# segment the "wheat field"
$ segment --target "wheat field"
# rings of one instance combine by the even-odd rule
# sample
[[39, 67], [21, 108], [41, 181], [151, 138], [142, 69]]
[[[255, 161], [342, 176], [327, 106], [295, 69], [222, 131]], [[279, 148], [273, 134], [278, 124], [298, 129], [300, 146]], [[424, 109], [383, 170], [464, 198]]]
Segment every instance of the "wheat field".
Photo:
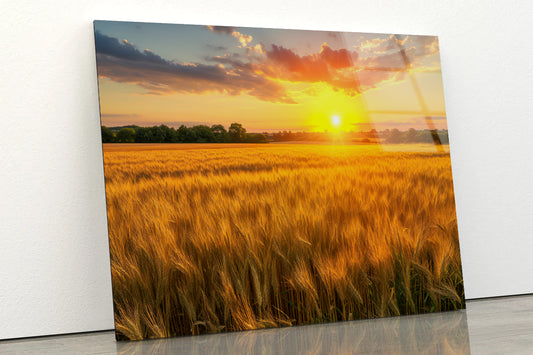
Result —
[[198, 334], [452, 310], [464, 308], [464, 295], [450, 160], [448, 153], [424, 152], [425, 148], [411, 144], [408, 153], [405, 146], [383, 152], [378, 146], [281, 144], [247, 145], [112, 145], [104, 145], [104, 162], [116, 330], [118, 339], [139, 339]]

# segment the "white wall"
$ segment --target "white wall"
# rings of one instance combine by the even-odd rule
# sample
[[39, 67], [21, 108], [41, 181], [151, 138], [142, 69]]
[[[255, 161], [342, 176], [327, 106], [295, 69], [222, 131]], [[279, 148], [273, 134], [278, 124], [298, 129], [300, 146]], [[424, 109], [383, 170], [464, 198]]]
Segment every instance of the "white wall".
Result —
[[207, 1], [135, 0], [51, 1], [1, 1], [0, 31], [0, 338], [7, 338], [114, 328], [113, 321], [95, 66], [92, 20], [96, 19], [334, 30], [439, 35], [449, 124], [466, 293], [468, 298], [473, 298], [533, 292], [533, 196], [532, 58], [531, 31], [532, 3], [525, 1], [351, 0], [314, 1], [315, 5], [309, 5], [307, 0], [253, 1], [249, 0]]

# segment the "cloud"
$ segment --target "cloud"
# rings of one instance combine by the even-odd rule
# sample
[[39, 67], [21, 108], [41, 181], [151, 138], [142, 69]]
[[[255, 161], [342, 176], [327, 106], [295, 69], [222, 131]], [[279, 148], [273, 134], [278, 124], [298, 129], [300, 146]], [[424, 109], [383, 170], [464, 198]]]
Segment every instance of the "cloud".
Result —
[[231, 53], [233, 54], [228, 54], [221, 56], [209, 56], [204, 58], [206, 61], [211, 62], [219, 63], [223, 65], [228, 65], [234, 67], [232, 68], [246, 69], [251, 70], [252, 68], [251, 63], [246, 63], [241, 60], [241, 55], [237, 53]]
[[254, 38], [250, 35], [245, 35], [241, 33], [235, 31], [232, 35], [237, 38], [239, 42], [240, 42], [242, 47], [246, 47], [253, 39]]
[[406, 64], [402, 56], [400, 51], [404, 50], [409, 62], [411, 68], [416, 67], [422, 70], [434, 70], [436, 66], [439, 66], [438, 60], [432, 63], [433, 68], [423, 67], [422, 62], [424, 58], [431, 56], [439, 52], [438, 37], [432, 36], [415, 36], [391, 35], [385, 38], [381, 37], [365, 40], [357, 47], [360, 52], [364, 54], [368, 65], [375, 68], [379, 67], [398, 70], [396, 69], [406, 68]]
[[387, 52], [393, 50], [399, 51], [405, 44], [409, 38], [408, 36], [395, 35], [391, 35], [385, 38], [376, 38], [367, 40], [361, 43], [358, 49], [363, 52], [367, 52], [375, 55], [378, 54], [382, 54]]
[[[423, 67], [419, 59], [438, 52], [438, 43], [435, 37], [398, 37], [392, 36], [367, 40], [364, 55], [360, 56], [358, 52], [345, 49], [335, 49], [326, 43], [322, 44], [319, 50], [306, 55], [301, 55], [291, 49], [275, 44], [265, 45], [261, 43], [247, 46], [241, 53], [228, 53], [221, 55], [207, 55], [202, 63], [181, 63], [167, 60], [148, 49], [140, 50], [130, 42], [107, 36], [97, 32], [95, 36], [98, 62], [98, 73], [100, 77], [106, 77], [117, 82], [135, 84], [147, 90], [144, 94], [161, 95], [172, 93], [191, 93], [200, 94], [214, 92], [236, 95], [246, 94], [267, 102], [296, 103], [287, 90], [287, 83], [325, 83], [335, 90], [353, 96], [381, 86], [405, 80], [407, 66], [398, 46], [403, 46], [411, 68], [419, 70], [429, 70], [428, 61]], [[232, 27], [208, 26], [209, 31], [237, 37], [244, 36]], [[251, 42], [251, 35], [249, 40], [243, 40], [245, 44]], [[395, 45], [395, 50], [385, 50]], [[371, 46], [377, 50], [370, 51]]]
[[[410, 37], [392, 35], [384, 39], [379, 38], [372, 43], [379, 49], [361, 58], [357, 51], [349, 51], [345, 49], [334, 50], [327, 43], [323, 43], [319, 52], [304, 56], [300, 56], [292, 50], [276, 45], [272, 45], [270, 50], [265, 50], [266, 55], [270, 62], [264, 65], [262, 71], [268, 75], [283, 80], [314, 83], [319, 82], [327, 83], [335, 90], [341, 90], [350, 95], [355, 95], [377, 87], [406, 80], [406, 70], [413, 69], [421, 71], [431, 71], [435, 69], [421, 65], [419, 59], [438, 52], [438, 43], [435, 37], [422, 38], [416, 45], [407, 45]], [[407, 62], [402, 54], [401, 48], [408, 60]], [[392, 47], [396, 50], [383, 50]]]
[[[269, 59], [284, 69], [288, 76], [280, 75], [286, 79], [292, 79], [298, 81], [306, 81], [311, 82], [324, 81], [328, 81], [331, 77], [326, 61], [319, 60], [314, 56], [305, 56], [301, 57], [289, 49], [273, 44], [270, 51], [269, 49], [266, 54]], [[271, 70], [276, 70], [274, 66]]]
[[354, 95], [361, 92], [359, 83], [357, 79], [353, 74], [353, 70], [346, 73], [342, 72], [342, 69], [353, 69], [354, 61], [357, 61], [358, 56], [356, 52], [350, 52], [345, 49], [333, 50], [325, 42], [318, 53], [304, 56], [300, 56], [293, 51], [282, 46], [272, 45], [270, 50], [266, 51], [267, 58], [271, 61], [271, 65], [262, 71], [270, 75], [272, 75], [284, 80], [315, 83], [316, 82], [325, 82], [337, 90], [343, 90], [350, 95]]
[[223, 56], [216, 56], [206, 57], [205, 61], [217, 63], [237, 69], [249, 72], [258, 73], [271, 80], [279, 80], [291, 82], [300, 82], [315, 83], [322, 82], [327, 84], [337, 91], [342, 91], [351, 96], [358, 94], [364, 91], [378, 86], [383, 83], [403, 79], [403, 76], [393, 71], [376, 72], [375, 70], [369, 70], [377, 67], [400, 68], [401, 71], [405, 67], [402, 58], [399, 54], [365, 58], [360, 60], [357, 52], [344, 49], [334, 49], [324, 42], [318, 52], [302, 56], [292, 50], [279, 45], [273, 44], [267, 49], [262, 43], [255, 49], [248, 47], [247, 56], [241, 56], [237, 54], [227, 54]]
[[209, 26], [206, 26], [210, 31], [216, 33], [220, 33], [230, 35], [235, 31], [235, 27], [221, 26], [213, 26], [207, 25]]
[[326, 43], [322, 44], [320, 52], [315, 54], [304, 56], [300, 56], [293, 51], [282, 46], [272, 45], [271, 50], [265, 52], [267, 57], [292, 73], [299, 75], [300, 80], [313, 82], [316, 81], [327, 81], [333, 77], [335, 70], [352, 67], [354, 62], [357, 58], [357, 53], [348, 51], [345, 49], [333, 50]]
[[[402, 55], [399, 50], [386, 54], [366, 57], [361, 59], [358, 64], [362, 69], [369, 70], [396, 71], [404, 70], [407, 69], [406, 63]], [[411, 57], [414, 52], [413, 48], [405, 50], [406, 56]]]
[[421, 56], [427, 56], [435, 54], [439, 52], [438, 37], [434, 36], [417, 36], [415, 40], [414, 39], [415, 45], [416, 50], [414, 55]]
[[121, 59], [136, 61], [144, 61], [152, 63], [157, 63], [161, 64], [166, 62], [164, 59], [147, 49], [142, 52], [137, 49], [124, 38], [121, 42], [116, 38], [106, 36], [97, 31], [95, 34], [95, 41], [97, 53], [108, 55]]
[[244, 49], [251, 41], [252, 43], [253, 37], [250, 35], [246, 35], [239, 32], [234, 28], [236, 27], [216, 26], [208, 26], [210, 25], [206, 26], [211, 32], [223, 34], [230, 35], [236, 38]]
[[321, 47], [320, 56], [323, 60], [329, 64], [333, 68], [338, 69], [350, 67], [357, 60], [358, 56], [357, 52], [350, 52], [345, 49], [334, 50], [329, 47], [325, 42]]
[[249, 53], [254, 52], [260, 54], [266, 54], [264, 45], [261, 43], [246, 48], [248, 54], [251, 54]]
[[155, 94], [182, 93], [194, 93], [199, 94], [211, 92], [225, 93], [231, 95], [247, 94], [264, 101], [288, 103], [295, 103], [287, 94], [283, 86], [276, 82], [244, 68], [235, 68], [225, 69], [221, 64], [179, 63], [168, 61], [148, 50], [141, 52], [129, 42], [106, 36], [98, 32], [95, 34], [98, 70], [99, 77], [106, 77], [116, 82], [134, 84], [138, 85]]
[[[246, 57], [235, 53], [218, 56], [205, 57], [206, 61], [213, 62], [247, 71], [264, 75], [268, 79], [292, 82], [299, 82], [316, 83], [321, 82], [329, 84], [335, 90], [341, 90], [350, 95], [361, 93], [361, 82], [355, 73], [358, 54], [344, 49], [334, 50], [325, 42], [321, 47], [319, 52], [308, 55], [302, 56], [287, 48], [273, 44], [267, 49], [262, 43], [258, 50], [249, 50]], [[374, 83], [367, 82], [363, 83], [364, 88], [374, 87]]]

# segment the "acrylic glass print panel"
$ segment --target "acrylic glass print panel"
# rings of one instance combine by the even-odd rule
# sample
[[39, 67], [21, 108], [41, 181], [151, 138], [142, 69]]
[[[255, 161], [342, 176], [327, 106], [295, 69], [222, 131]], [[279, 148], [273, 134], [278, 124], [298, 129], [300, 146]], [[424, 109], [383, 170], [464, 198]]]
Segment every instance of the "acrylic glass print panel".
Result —
[[234, 331], [464, 309], [463, 283], [438, 44], [437, 37], [424, 36], [95, 21], [95, 34], [116, 332], [118, 339], [140, 339]]

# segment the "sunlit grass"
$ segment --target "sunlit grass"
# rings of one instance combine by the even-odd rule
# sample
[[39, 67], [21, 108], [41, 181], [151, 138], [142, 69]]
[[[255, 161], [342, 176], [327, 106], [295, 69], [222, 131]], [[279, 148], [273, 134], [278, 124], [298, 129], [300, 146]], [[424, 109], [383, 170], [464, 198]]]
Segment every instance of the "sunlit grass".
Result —
[[104, 155], [116, 326], [118, 337], [136, 339], [239, 330], [449, 310], [463, 308], [464, 300], [450, 160], [448, 154], [416, 152], [381, 152], [376, 147], [303, 145], [269, 145], [261, 147], [204, 149], [201, 145], [192, 149], [131, 151], [127, 148], [106, 147]]

